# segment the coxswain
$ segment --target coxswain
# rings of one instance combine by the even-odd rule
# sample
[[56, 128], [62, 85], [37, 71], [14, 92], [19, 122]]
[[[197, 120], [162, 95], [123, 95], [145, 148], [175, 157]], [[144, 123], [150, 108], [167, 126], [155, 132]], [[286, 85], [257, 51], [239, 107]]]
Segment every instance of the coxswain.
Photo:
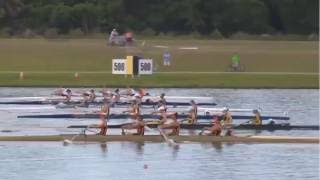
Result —
[[144, 123], [142, 115], [137, 115], [136, 118], [136, 120], [132, 123], [124, 125], [120, 128], [122, 128], [122, 135], [125, 135], [125, 129], [129, 130], [136, 129], [137, 131], [138, 132], [132, 134], [135, 135], [144, 135], [144, 129], [145, 123]]
[[172, 113], [174, 114], [167, 116], [171, 118], [169, 119], [172, 119], [172, 121], [168, 123], [166, 123], [162, 125], [160, 125], [160, 128], [163, 129], [172, 129], [171, 133], [167, 134], [170, 136], [175, 136], [179, 135], [180, 128], [180, 124], [178, 120], [178, 113], [176, 112]]
[[257, 110], [253, 110], [254, 118], [251, 120], [251, 124], [256, 125], [262, 125], [262, 122], [260, 112]]
[[197, 115], [198, 109], [197, 105], [194, 100], [192, 100], [190, 101], [191, 107], [191, 108], [189, 112], [189, 116], [192, 124], [195, 124], [197, 121]]
[[101, 108], [101, 111], [99, 112], [100, 122], [99, 124], [100, 132], [97, 134], [105, 136], [107, 133], [107, 122], [109, 119], [110, 109], [109, 105], [107, 101], [104, 101], [104, 103]]
[[[221, 119], [217, 116], [214, 116], [213, 121], [212, 127], [204, 127], [200, 133], [199, 134], [199, 135], [203, 135], [203, 134], [207, 135], [216, 136], [220, 136], [222, 131], [222, 126], [220, 122]], [[208, 132], [205, 132], [206, 131]]]

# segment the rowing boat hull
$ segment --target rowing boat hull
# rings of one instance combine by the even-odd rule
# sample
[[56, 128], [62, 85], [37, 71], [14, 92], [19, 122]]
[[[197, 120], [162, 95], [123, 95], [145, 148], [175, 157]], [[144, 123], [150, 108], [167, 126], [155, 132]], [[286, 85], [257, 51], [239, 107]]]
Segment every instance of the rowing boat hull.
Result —
[[[17, 117], [20, 118], [86, 118], [91, 119], [89, 118], [97, 119], [99, 118], [99, 114], [95, 113], [88, 113], [86, 114], [50, 114], [30, 115], [22, 115]], [[271, 120], [269, 119], [276, 120], [288, 120], [291, 118], [284, 116], [261, 116], [262, 121], [263, 120]], [[111, 114], [108, 119], [124, 119], [131, 118], [131, 116], [127, 114]], [[244, 120], [253, 119], [254, 117], [255, 116], [239, 115], [234, 115], [232, 116], [233, 120]], [[151, 114], [143, 114], [143, 118], [146, 119], [159, 119], [161, 115]], [[213, 115], [199, 115], [198, 114], [197, 119], [207, 119], [211, 120], [213, 117]], [[180, 119], [185, 119], [189, 117], [189, 115], [187, 114], [179, 114], [178, 117]]]
[[[266, 130], [270, 131], [281, 130], [319, 130], [319, 126], [317, 125], [294, 125], [276, 124], [272, 125], [272, 124], [259, 125], [243, 124], [241, 125], [233, 125], [232, 127], [233, 129], [248, 130]], [[209, 127], [212, 125], [208, 124], [181, 124], [180, 127], [182, 129], [197, 130], [202, 129], [205, 127]], [[68, 126], [68, 128], [90, 128], [89, 126], [83, 125], [71, 125], [73, 126]], [[125, 124], [119, 124], [117, 125], [108, 125], [108, 128], [120, 128], [124, 125], [127, 125]], [[150, 128], [157, 128], [158, 126], [158, 124], [148, 124], [146, 125]]]
[[[62, 101], [61, 100], [57, 100], [41, 101], [36, 100], [34, 101], [16, 101], [0, 102], [0, 104], [9, 104], [26, 105], [34, 105], [53, 104], [57, 104]], [[171, 106], [190, 106], [190, 103], [188, 102], [166, 102], [166, 105]], [[153, 106], [158, 104], [158, 102], [142, 102], [141, 105], [146, 106]], [[209, 102], [207, 103], [196, 103], [200, 106], [215, 106], [218, 104]], [[118, 102], [120, 103], [116, 103], [115, 106], [126, 106], [132, 104], [131, 102]], [[97, 102], [91, 102], [88, 104], [93, 105], [100, 105], [104, 103], [101, 101]], [[82, 101], [73, 101], [68, 104], [77, 105], [82, 103]]]
[[[214, 136], [171, 136], [170, 138], [178, 142], [189, 142], [212, 143], [220, 143], [224, 142], [229, 143], [319, 143], [319, 137], [309, 137], [275, 136], [239, 136], [241, 137], [221, 136], [218, 137]], [[163, 137], [159, 135], [147, 135], [143, 136], [125, 135], [126, 136], [118, 135], [109, 135], [105, 136], [91, 135], [81, 135], [74, 138], [73, 141], [92, 142], [103, 142], [118, 141], [141, 142], [164, 142]], [[0, 141], [62, 141], [67, 139], [71, 139], [76, 135], [47, 135], [45, 136], [0, 136]]]

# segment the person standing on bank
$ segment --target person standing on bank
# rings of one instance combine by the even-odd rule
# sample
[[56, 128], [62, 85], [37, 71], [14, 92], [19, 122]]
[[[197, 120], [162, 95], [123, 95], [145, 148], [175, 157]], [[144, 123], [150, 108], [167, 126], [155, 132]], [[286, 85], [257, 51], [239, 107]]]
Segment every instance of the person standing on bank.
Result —
[[166, 50], [163, 55], [163, 65], [166, 66], [170, 66], [171, 62], [171, 55], [168, 50]]

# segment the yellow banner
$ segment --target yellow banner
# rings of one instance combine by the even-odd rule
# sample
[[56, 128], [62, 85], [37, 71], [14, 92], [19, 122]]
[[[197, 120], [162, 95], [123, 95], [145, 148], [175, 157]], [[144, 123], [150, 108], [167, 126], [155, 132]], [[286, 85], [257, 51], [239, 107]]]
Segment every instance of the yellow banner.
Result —
[[127, 56], [127, 65], [126, 72], [128, 75], [132, 75], [133, 73], [133, 56]]

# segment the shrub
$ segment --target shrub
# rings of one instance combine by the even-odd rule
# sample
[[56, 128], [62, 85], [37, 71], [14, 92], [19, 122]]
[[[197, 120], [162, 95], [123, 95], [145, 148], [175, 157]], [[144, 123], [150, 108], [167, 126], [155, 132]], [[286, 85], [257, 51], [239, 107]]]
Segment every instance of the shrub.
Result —
[[58, 36], [58, 32], [57, 28], [48, 28], [50, 29], [46, 29], [44, 33], [44, 37], [49, 38], [57, 38]]
[[224, 37], [221, 32], [217, 29], [216, 29], [211, 33], [210, 33], [209, 37], [213, 39], [218, 40], [224, 39]]
[[144, 30], [143, 30], [141, 34], [145, 36], [154, 36], [158, 33], [155, 31], [151, 28], [148, 28]]

